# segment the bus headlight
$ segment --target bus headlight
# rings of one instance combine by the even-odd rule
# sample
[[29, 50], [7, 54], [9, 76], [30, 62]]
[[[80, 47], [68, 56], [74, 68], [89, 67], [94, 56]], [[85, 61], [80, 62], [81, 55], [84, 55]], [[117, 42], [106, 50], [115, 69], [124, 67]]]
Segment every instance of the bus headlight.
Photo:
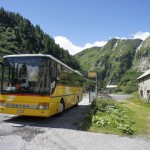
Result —
[[6, 105], [4, 100], [0, 100], [0, 106], [6, 106]]
[[41, 102], [38, 104], [38, 108], [36, 109], [44, 110], [48, 110], [49, 108], [49, 103]]

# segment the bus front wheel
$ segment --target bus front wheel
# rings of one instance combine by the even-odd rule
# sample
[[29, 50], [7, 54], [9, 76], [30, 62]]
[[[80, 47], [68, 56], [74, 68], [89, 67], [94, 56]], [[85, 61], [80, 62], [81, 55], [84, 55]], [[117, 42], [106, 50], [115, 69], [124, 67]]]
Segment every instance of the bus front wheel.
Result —
[[79, 96], [77, 96], [76, 101], [75, 107], [78, 107], [79, 100]]
[[63, 113], [65, 109], [65, 105], [63, 100], [61, 100], [59, 106], [59, 111], [58, 116], [61, 116]]

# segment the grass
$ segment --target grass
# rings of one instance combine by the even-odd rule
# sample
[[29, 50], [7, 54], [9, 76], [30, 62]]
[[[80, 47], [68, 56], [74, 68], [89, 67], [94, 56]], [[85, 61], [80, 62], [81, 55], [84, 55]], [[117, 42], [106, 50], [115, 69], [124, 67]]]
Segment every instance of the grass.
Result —
[[144, 103], [143, 100], [137, 98], [139, 97], [135, 96], [129, 99], [124, 102], [120, 102], [122, 105], [127, 107], [131, 109], [132, 109], [132, 113], [129, 113], [130, 118], [135, 120], [135, 124], [133, 126], [138, 130], [134, 133], [137, 135], [145, 135], [149, 134], [149, 130], [150, 116], [150, 104]]
[[[83, 129], [87, 131], [95, 132], [99, 132], [103, 133], [112, 134], [124, 135], [126, 134], [133, 135], [131, 134], [138, 135], [148, 135], [149, 133], [150, 113], [150, 104], [145, 104], [142, 100], [138, 99], [138, 97], [137, 95], [133, 95], [133, 97], [125, 101], [113, 101], [113, 102], [109, 100], [100, 100], [98, 101], [102, 101], [91, 105], [91, 109], [88, 115], [85, 117], [83, 125]], [[111, 111], [109, 115], [108, 112], [103, 110], [106, 106], [115, 105], [113, 104], [117, 105], [117, 107], [115, 110], [111, 109], [108, 111], [112, 110]], [[114, 120], [119, 113], [123, 116], [124, 116], [121, 123], [120, 119], [118, 124]], [[121, 111], [117, 114], [116, 115], [116, 109], [118, 109]], [[94, 116], [98, 116], [95, 120]], [[121, 124], [121, 129], [119, 129], [120, 127], [120, 122]], [[99, 104], [102, 102], [103, 103], [104, 104]], [[115, 111], [115, 115], [114, 113], [113, 111]], [[103, 118], [107, 118], [107, 121], [106, 119]], [[97, 109], [101, 108], [100, 109], [100, 110]], [[121, 114], [122, 112], [124, 113], [122, 114]], [[124, 129], [125, 126], [125, 131]], [[106, 124], [105, 121], [106, 120]]]

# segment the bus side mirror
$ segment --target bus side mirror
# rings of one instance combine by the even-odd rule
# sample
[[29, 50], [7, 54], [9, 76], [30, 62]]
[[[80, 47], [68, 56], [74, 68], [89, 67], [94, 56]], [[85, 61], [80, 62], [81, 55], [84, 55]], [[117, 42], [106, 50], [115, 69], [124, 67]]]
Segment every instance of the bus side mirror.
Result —
[[[3, 62], [0, 62], [0, 72], [1, 74], [3, 71], [3, 67], [4, 69], [3, 65], [4, 67]], [[1, 71], [2, 71], [2, 72], [1, 72]]]
[[0, 64], [3, 68], [3, 62], [0, 62]]

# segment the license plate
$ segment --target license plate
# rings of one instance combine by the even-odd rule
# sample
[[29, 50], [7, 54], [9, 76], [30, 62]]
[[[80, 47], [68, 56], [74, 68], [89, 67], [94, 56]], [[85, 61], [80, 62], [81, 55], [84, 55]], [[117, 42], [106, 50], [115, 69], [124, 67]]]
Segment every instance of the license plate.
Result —
[[17, 110], [17, 113], [24, 113], [24, 110]]

